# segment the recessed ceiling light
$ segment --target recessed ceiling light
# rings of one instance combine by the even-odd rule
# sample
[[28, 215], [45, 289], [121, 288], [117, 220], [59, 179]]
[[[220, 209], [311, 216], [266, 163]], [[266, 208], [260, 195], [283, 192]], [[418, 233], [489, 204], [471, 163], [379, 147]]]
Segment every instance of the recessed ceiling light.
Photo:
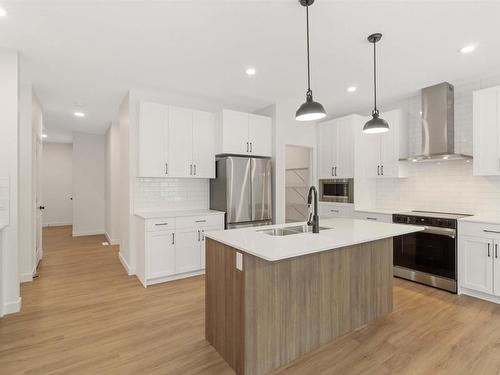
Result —
[[74, 116], [79, 117], [85, 117], [85, 113], [77, 111], [78, 112], [74, 112]]
[[356, 86], [352, 86], [347, 88], [347, 92], [352, 93], [356, 91], [357, 89], [357, 87]]
[[256, 73], [256, 69], [253, 67], [248, 67], [245, 71], [245, 73], [249, 76], [254, 76]]
[[42, 138], [46, 138], [49, 136], [47, 134], [43, 133], [42, 136]]
[[6, 10], [4, 8], [0, 7], [0, 17], [5, 17], [7, 14]]
[[462, 47], [459, 51], [459, 52], [464, 54], [472, 52], [476, 49], [476, 46], [474, 45], [469, 45]]

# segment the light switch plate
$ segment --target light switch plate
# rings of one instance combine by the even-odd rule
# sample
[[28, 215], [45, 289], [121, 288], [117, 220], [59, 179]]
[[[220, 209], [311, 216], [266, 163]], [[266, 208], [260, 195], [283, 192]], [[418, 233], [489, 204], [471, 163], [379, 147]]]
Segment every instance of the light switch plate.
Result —
[[243, 271], [243, 257], [242, 253], [236, 252], [236, 268], [241, 271]]

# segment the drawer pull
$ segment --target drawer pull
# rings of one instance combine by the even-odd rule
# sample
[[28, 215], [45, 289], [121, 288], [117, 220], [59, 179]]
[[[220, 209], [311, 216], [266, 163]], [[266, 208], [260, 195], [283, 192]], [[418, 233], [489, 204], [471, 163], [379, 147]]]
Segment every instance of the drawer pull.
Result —
[[333, 209], [331, 209], [330, 212], [340, 213], [339, 212], [339, 210]]
[[164, 226], [168, 225], [168, 223], [156, 223], [155, 226]]
[[205, 220], [197, 220], [194, 222], [199, 223], [204, 223], [207, 221]]
[[372, 220], [377, 221], [377, 218], [373, 217], [366, 217], [367, 220]]
[[488, 230], [483, 230], [483, 232], [488, 233], [493, 233], [500, 234], [500, 231]]

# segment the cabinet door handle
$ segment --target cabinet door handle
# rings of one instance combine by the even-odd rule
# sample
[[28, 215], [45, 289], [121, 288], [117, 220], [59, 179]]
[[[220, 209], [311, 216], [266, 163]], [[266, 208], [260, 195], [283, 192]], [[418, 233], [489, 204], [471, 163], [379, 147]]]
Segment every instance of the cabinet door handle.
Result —
[[383, 171], [384, 166], [382, 164], [381, 166], [381, 174], [383, 177], [384, 173], [384, 169]]
[[253, 142], [250, 142], [250, 152], [253, 152]]
[[168, 175], [168, 163], [165, 163], [165, 174]]
[[172, 245], [176, 244], [175, 243], [175, 233], [172, 233]]
[[250, 143], [246, 142], [246, 152], [249, 152], [249, 144]]
[[201, 237], [201, 241], [204, 241], [205, 239], [204, 230], [201, 231], [202, 236]]
[[495, 244], [495, 258], [498, 259], [498, 244]]
[[333, 167], [335, 168], [334, 171], [335, 169], [334, 175], [337, 176], [337, 166]]
[[194, 175], [198, 174], [197, 173], [196, 168], [196, 164], [194, 164]]
[[200, 242], [200, 234], [201, 236], [200, 230], [198, 230], [198, 242]]
[[490, 257], [491, 256], [490, 251], [490, 243], [488, 243], [488, 245], [487, 256]]
[[493, 233], [500, 234], [500, 231], [488, 230], [483, 230], [483, 232], [488, 233]]
[[377, 168], [377, 175], [380, 176], [380, 165], [378, 165]]
[[334, 167], [332, 167], [331, 171], [331, 175], [334, 176]]
[[193, 166], [194, 165], [190, 164], [190, 175], [193, 175]]

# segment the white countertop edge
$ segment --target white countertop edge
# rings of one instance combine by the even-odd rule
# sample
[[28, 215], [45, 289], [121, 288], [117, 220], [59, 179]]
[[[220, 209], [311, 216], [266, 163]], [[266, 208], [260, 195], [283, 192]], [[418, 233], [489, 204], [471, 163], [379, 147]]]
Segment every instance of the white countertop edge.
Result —
[[207, 209], [205, 210], [177, 210], [167, 211], [169, 210], [161, 211], [138, 211], [134, 212], [134, 215], [143, 219], [165, 218], [182, 217], [194, 216], [215, 215], [221, 215], [226, 214], [222, 211], [212, 210]]
[[[346, 241], [332, 245], [325, 246], [310, 250], [305, 250], [278, 257], [270, 257], [252, 249], [245, 249], [240, 245], [231, 241], [225, 240], [217, 236], [217, 233], [223, 233], [224, 231], [205, 232], [205, 236], [211, 239], [224, 244], [245, 253], [255, 256], [264, 260], [272, 262], [316, 253], [326, 251], [332, 250], [364, 243], [371, 242], [393, 237], [416, 232], [424, 230], [425, 228], [421, 226], [406, 225], [385, 223], [377, 223], [376, 224], [389, 225], [401, 227], [401, 229], [390, 234], [380, 235], [375, 235], [360, 240]], [[275, 228], [301, 225], [305, 223], [287, 223], [289, 224], [264, 226], [252, 229], [256, 230], [262, 230]], [[301, 236], [315, 235], [310, 233], [305, 234], [297, 234]], [[350, 219], [349, 220], [361, 221], [365, 222], [364, 220]], [[291, 237], [285, 236], [283, 238], [289, 239]], [[328, 227], [328, 223], [323, 226]], [[248, 230], [249, 228], [242, 228]]]
[[480, 223], [487, 224], [500, 225], [500, 215], [491, 214], [491, 215], [487, 214], [483, 215], [484, 214], [479, 214], [477, 215], [476, 215], [465, 217], [458, 219], [459, 222], [465, 222]]

